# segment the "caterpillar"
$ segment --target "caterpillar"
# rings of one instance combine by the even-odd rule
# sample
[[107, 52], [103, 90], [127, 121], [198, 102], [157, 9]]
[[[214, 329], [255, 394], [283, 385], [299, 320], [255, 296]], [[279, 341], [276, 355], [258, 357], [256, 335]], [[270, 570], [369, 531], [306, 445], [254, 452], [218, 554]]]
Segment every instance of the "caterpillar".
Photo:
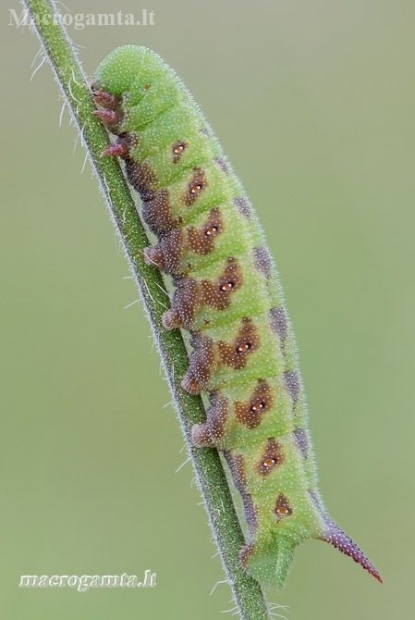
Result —
[[209, 403], [206, 422], [192, 427], [192, 441], [196, 447], [213, 447], [222, 452], [243, 501], [249, 539], [240, 552], [240, 561], [243, 568], [262, 584], [283, 586], [297, 545], [309, 537], [326, 541], [354, 560], [381, 582], [380, 574], [363, 552], [328, 514], [318, 489], [317, 469], [309, 430], [307, 405], [301, 377], [292, 325], [287, 313], [278, 273], [253, 207], [214, 134], [189, 92], [175, 73], [157, 54], [143, 47], [126, 45], [110, 53], [98, 67], [92, 89], [97, 109], [95, 113], [116, 138], [104, 154], [122, 159], [128, 182], [141, 197], [141, 215], [148, 229], [158, 240], [145, 250], [145, 261], [172, 278], [171, 308], [163, 314], [163, 327], [168, 330], [180, 328], [189, 336], [189, 367], [182, 381], [182, 388], [192, 394], [205, 394]]

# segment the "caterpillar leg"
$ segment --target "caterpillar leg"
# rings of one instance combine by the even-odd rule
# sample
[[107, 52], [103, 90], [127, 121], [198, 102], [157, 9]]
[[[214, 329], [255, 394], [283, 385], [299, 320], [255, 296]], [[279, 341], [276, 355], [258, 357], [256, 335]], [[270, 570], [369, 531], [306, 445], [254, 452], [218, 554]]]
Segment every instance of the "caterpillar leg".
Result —
[[203, 424], [197, 424], [192, 427], [192, 439], [195, 446], [200, 447], [217, 447], [225, 435], [225, 426], [228, 415], [228, 403], [227, 399], [217, 392], [212, 394], [210, 401], [210, 406], [207, 411], [207, 422]]
[[282, 590], [294, 558], [295, 545], [287, 536], [280, 536], [277, 541], [264, 541], [262, 544], [258, 543], [251, 543], [242, 548], [240, 555], [240, 561], [243, 568], [258, 581], [263, 584], [268, 586], [275, 585]]

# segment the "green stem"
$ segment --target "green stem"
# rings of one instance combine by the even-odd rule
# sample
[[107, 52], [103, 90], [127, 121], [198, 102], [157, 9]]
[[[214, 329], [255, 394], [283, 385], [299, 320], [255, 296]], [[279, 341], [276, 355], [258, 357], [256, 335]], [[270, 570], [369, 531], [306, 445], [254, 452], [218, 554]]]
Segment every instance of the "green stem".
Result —
[[143, 259], [143, 250], [149, 243], [118, 162], [111, 158], [103, 158], [100, 154], [109, 144], [108, 134], [93, 113], [95, 109], [88, 83], [78, 60], [74, 47], [64, 29], [56, 19], [58, 11], [53, 0], [21, 0], [34, 22], [34, 26], [74, 120], [79, 129], [97, 177], [102, 192], [123, 245], [143, 301], [163, 362], [170, 387], [200, 488], [231, 588], [243, 620], [267, 620], [269, 616], [263, 594], [257, 582], [242, 572], [239, 562], [239, 551], [244, 541], [223, 468], [217, 451], [212, 449], [195, 449], [192, 445], [190, 435], [192, 425], [205, 420], [205, 412], [201, 398], [186, 393], [180, 386], [180, 381], [188, 367], [188, 355], [180, 332], [176, 330], [170, 332], [163, 330], [161, 320], [164, 309], [170, 304], [161, 275], [155, 268], [146, 265]]

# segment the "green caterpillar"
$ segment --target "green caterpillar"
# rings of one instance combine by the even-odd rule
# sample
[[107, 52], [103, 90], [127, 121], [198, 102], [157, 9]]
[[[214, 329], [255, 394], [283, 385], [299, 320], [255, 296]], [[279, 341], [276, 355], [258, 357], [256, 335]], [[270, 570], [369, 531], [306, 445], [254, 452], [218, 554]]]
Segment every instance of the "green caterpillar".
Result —
[[241, 565], [261, 583], [283, 585], [297, 545], [309, 537], [327, 541], [352, 558], [381, 582], [381, 575], [358, 547], [328, 515], [318, 491], [317, 472], [308, 425], [307, 405], [299, 370], [295, 342], [276, 268], [267, 248], [262, 229], [240, 182], [234, 173], [211, 129], [189, 93], [175, 73], [154, 53], [146, 48], [128, 45], [117, 49], [102, 61], [97, 71], [93, 91], [98, 110], [97, 115], [117, 138], [105, 154], [123, 159], [128, 180], [141, 197], [143, 218], [151, 232], [157, 236], [159, 242], [146, 250], [145, 260], [172, 277], [174, 288], [170, 309], [163, 316], [165, 329], [182, 328], [190, 334], [191, 351], [189, 368], [182, 382], [183, 388], [193, 394], [206, 393], [210, 403], [205, 424], [195, 425], [192, 434], [194, 444], [199, 447], [212, 446], [223, 452], [243, 501], [250, 539], [240, 554]]

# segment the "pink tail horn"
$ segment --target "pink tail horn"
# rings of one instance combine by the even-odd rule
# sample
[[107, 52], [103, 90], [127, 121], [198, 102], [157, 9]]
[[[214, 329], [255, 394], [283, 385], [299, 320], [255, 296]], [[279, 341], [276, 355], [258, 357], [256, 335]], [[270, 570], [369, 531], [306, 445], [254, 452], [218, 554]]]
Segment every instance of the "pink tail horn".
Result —
[[323, 540], [331, 544], [340, 551], [351, 558], [360, 565], [382, 584], [383, 582], [381, 575], [368, 558], [352, 539], [332, 520], [327, 520], [327, 532], [320, 538]]

